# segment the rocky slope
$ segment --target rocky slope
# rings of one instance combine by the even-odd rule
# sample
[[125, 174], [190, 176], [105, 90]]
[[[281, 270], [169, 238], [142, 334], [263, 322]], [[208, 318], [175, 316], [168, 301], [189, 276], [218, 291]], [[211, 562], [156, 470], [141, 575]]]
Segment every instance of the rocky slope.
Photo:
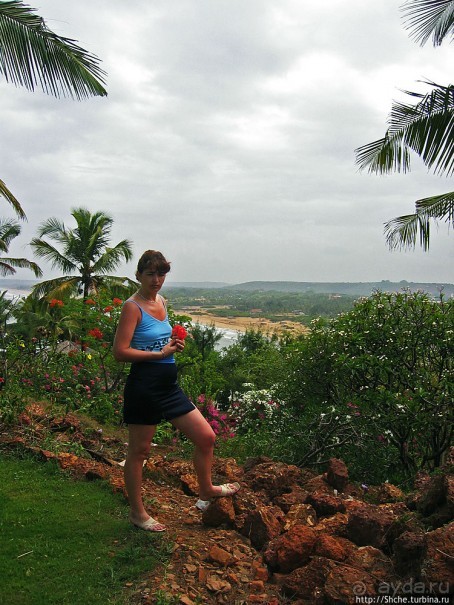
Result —
[[[171, 539], [176, 545], [169, 565], [145, 579], [140, 586], [133, 587], [133, 603], [154, 604], [158, 589], [176, 597], [181, 604], [216, 603], [239, 605], [243, 603], [329, 605], [361, 603], [407, 603], [414, 602], [449, 603], [454, 591], [454, 479], [452, 461], [439, 475], [418, 477], [414, 492], [406, 495], [394, 485], [386, 484], [366, 489], [351, 483], [344, 462], [331, 459], [325, 473], [316, 476], [312, 471], [263, 458], [251, 459], [242, 467], [232, 459], [216, 459], [215, 474], [218, 482], [239, 481], [243, 487], [234, 497], [216, 499], [203, 514], [195, 508], [196, 482], [191, 462], [176, 458], [165, 449], [156, 447], [144, 470], [144, 497], [154, 515], [169, 528], [163, 539]], [[86, 480], [107, 479], [115, 490], [124, 493], [122, 469], [118, 464], [124, 453], [124, 437], [106, 437], [99, 431], [86, 432], [79, 418], [71, 414], [61, 417], [50, 416], [39, 406], [32, 406], [21, 418], [15, 430], [4, 431], [0, 437], [4, 446], [30, 449], [45, 460], [56, 458], [61, 467]], [[39, 436], [50, 431], [63, 443], [78, 443], [84, 457], [61, 451], [57, 455], [40, 448]], [[413, 600], [424, 595], [427, 600]]]

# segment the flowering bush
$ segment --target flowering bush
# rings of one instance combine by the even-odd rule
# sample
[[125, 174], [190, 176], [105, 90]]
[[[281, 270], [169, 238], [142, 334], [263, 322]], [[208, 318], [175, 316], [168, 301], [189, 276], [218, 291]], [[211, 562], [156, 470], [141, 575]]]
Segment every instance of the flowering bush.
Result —
[[227, 439], [235, 436], [231, 420], [226, 413], [221, 412], [218, 408], [216, 402], [203, 394], [197, 398], [197, 406], [208, 422], [216, 435], [222, 439]]
[[[285, 383], [288, 399], [300, 417], [313, 417], [334, 408], [338, 422], [348, 420], [352, 430], [349, 443], [357, 460], [359, 451], [374, 451], [368, 462], [382, 464], [381, 449], [386, 460], [398, 456], [401, 469], [409, 475], [421, 468], [433, 469], [441, 464], [443, 452], [452, 445], [453, 431], [454, 368], [452, 362], [454, 351], [453, 327], [454, 321], [454, 300], [435, 300], [421, 292], [384, 293], [378, 292], [368, 298], [358, 301], [353, 310], [327, 322], [320, 320], [313, 321], [310, 335], [298, 344], [288, 358], [289, 370]], [[394, 456], [385, 452], [383, 448], [395, 448]]]
[[258, 431], [264, 424], [269, 428], [273, 429], [278, 433], [282, 428], [282, 421], [286, 413], [281, 401], [275, 395], [272, 390], [260, 389], [254, 389], [252, 384], [243, 386], [251, 388], [242, 394], [234, 394], [234, 400], [229, 407], [229, 412], [235, 422], [236, 430], [237, 434], [245, 434], [251, 431]]

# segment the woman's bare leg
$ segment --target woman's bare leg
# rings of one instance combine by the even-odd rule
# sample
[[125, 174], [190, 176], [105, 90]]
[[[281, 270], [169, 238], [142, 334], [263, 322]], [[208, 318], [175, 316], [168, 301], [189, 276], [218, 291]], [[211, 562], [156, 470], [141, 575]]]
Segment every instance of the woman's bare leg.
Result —
[[212, 469], [215, 438], [214, 432], [209, 424], [197, 408], [194, 410], [171, 421], [173, 425], [184, 433], [195, 445], [194, 456], [194, 465], [199, 484], [199, 497], [203, 500], [207, 500], [221, 493], [221, 487], [212, 485]]
[[148, 520], [150, 516], [146, 511], [143, 504], [142, 495], [142, 480], [143, 462], [149, 457], [151, 442], [156, 431], [156, 426], [131, 424], [129, 427], [129, 440], [127, 456], [124, 468], [124, 476], [126, 489], [131, 510], [130, 517], [132, 522], [142, 523]]

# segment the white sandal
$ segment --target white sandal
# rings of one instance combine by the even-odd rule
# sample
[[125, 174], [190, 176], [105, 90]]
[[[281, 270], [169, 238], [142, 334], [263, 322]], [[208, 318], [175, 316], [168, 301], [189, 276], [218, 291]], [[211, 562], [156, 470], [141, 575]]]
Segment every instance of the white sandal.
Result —
[[145, 522], [135, 522], [130, 519], [131, 523], [138, 528], [146, 531], [161, 532], [166, 531], [166, 527], [162, 524], [156, 520], [151, 517]]
[[223, 484], [217, 487], [221, 487], [221, 493], [212, 497], [212, 498], [208, 500], [204, 500], [200, 499], [195, 504], [196, 508], [203, 512], [207, 510], [207, 509], [214, 499], [227, 496], [231, 496], [238, 492], [241, 487], [239, 483], [235, 482], [236, 483]]

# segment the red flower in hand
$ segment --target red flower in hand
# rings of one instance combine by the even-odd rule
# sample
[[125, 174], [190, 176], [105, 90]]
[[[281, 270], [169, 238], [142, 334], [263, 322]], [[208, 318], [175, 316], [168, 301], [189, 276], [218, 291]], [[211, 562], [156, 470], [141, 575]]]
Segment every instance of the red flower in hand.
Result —
[[181, 339], [179, 340], [184, 340], [187, 336], [188, 335], [186, 329], [181, 325], [175, 325], [172, 330], [172, 338]]

